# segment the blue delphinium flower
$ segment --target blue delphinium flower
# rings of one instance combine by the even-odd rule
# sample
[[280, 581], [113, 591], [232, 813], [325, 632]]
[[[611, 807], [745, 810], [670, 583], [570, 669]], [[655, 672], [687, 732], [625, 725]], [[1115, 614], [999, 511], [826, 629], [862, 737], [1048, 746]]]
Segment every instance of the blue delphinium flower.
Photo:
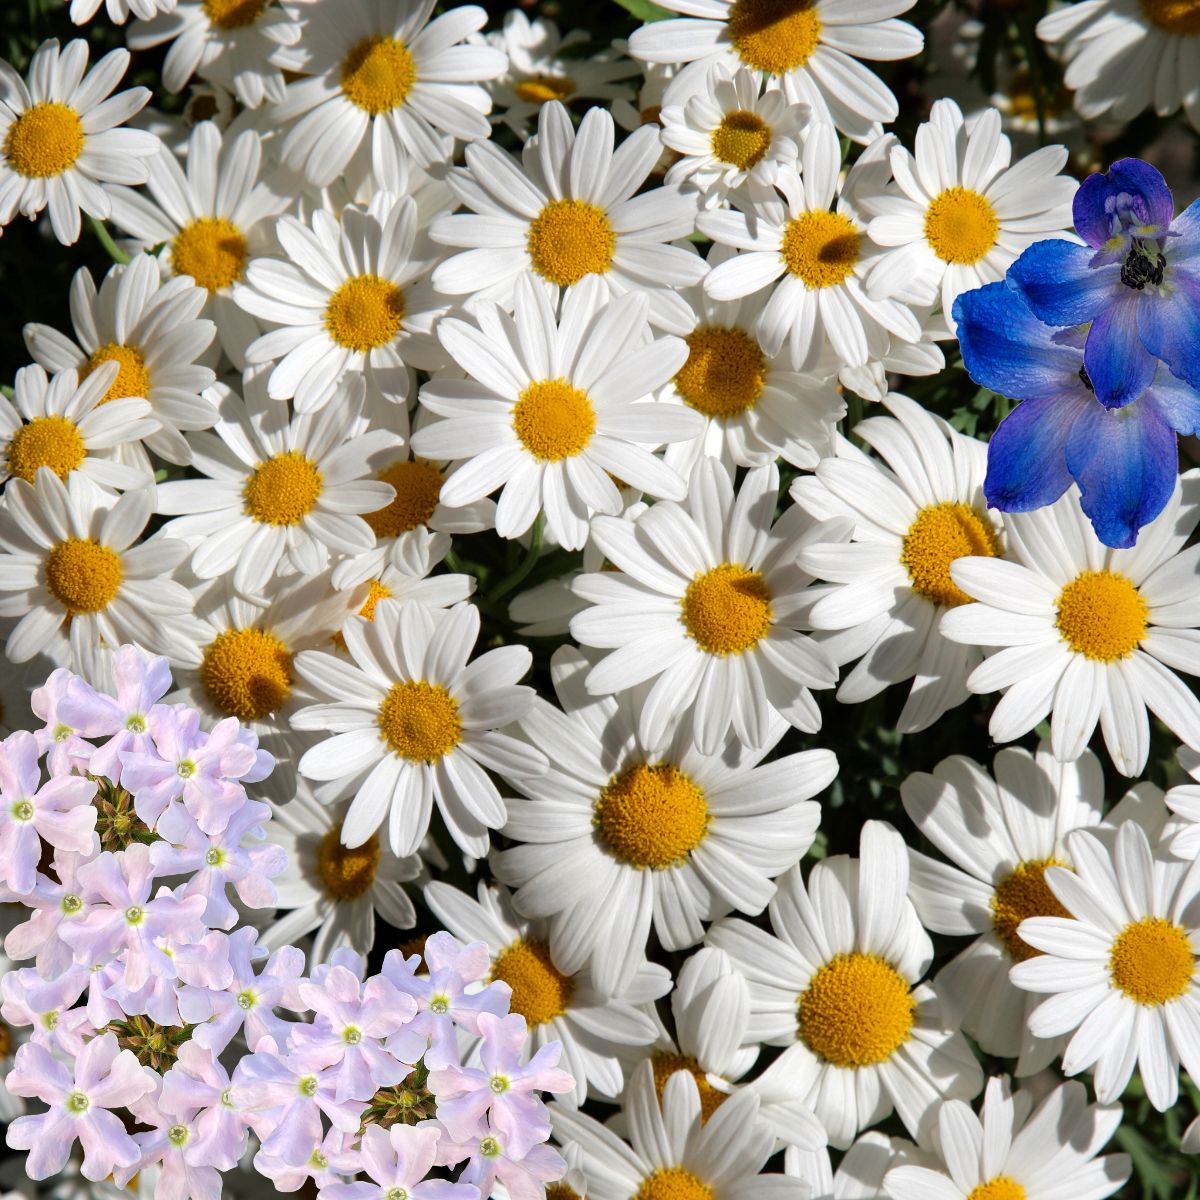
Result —
[[1021, 402], [1001, 423], [989, 442], [984, 492], [989, 505], [1007, 512], [1029, 511], [1054, 502], [1075, 481], [1080, 487], [1082, 506], [1102, 543], [1120, 549], [1134, 545], [1139, 528], [1159, 514], [1172, 494], [1178, 467], [1176, 435], [1194, 433], [1200, 420], [1200, 394], [1161, 368], [1139, 395], [1116, 408], [1103, 404], [1096, 393], [1086, 360], [1085, 330], [1077, 327], [1054, 329], [1039, 321], [1019, 293], [1000, 281], [961, 295], [953, 307], [965, 366], [976, 383]]
[[1076, 229], [1087, 245], [1057, 239], [1045, 240], [1028, 247], [1008, 271], [1007, 283], [1021, 293], [1038, 319], [1051, 326], [1074, 326], [1089, 323], [1083, 361], [1098, 401], [1111, 409], [1137, 401], [1155, 378], [1160, 358], [1177, 377], [1200, 388], [1200, 200], [1173, 221], [1173, 194], [1158, 170], [1138, 159], [1122, 159], [1106, 173], [1085, 178], [1076, 195], [1073, 208]]

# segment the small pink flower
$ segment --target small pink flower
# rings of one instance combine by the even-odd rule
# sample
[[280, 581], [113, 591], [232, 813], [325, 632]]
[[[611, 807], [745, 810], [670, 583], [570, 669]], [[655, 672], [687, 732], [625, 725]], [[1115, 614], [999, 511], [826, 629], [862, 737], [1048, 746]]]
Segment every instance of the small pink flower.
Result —
[[246, 1149], [248, 1119], [234, 1106], [230, 1076], [212, 1053], [190, 1041], [180, 1048], [176, 1064], [165, 1074], [159, 1102], [161, 1111], [189, 1126], [188, 1151], [194, 1161], [203, 1162], [225, 1171], [234, 1168]]
[[568, 1164], [558, 1153], [546, 1144], [536, 1145], [523, 1156], [514, 1155], [497, 1131], [491, 1128], [483, 1128], [472, 1139], [456, 1142], [447, 1135], [439, 1143], [437, 1157], [439, 1165], [453, 1166], [465, 1159], [469, 1160], [459, 1177], [459, 1182], [476, 1185], [483, 1197], [491, 1196], [497, 1179], [503, 1184], [512, 1200], [545, 1200], [545, 1184], [563, 1178]]
[[334, 1164], [345, 1174], [364, 1173], [373, 1181], [329, 1184], [320, 1190], [317, 1200], [385, 1200], [392, 1196], [404, 1196], [416, 1200], [479, 1200], [480, 1192], [475, 1185], [425, 1179], [437, 1158], [439, 1131], [434, 1125], [411, 1126], [396, 1124], [386, 1131], [377, 1125], [370, 1125], [364, 1131], [358, 1152], [342, 1155]]
[[47, 768], [52, 777], [67, 776], [76, 773], [81, 775], [87, 772], [94, 747], [80, 736], [79, 731], [62, 717], [60, 709], [72, 680], [78, 678], [65, 668], [59, 668], [53, 671], [43, 686], [33, 691], [31, 698], [31, 711], [46, 723], [43, 728], [35, 732], [39, 750], [47, 756]]
[[9, 931], [4, 944], [5, 951], [11, 958], [20, 960], [35, 957], [38, 972], [48, 979], [54, 978], [73, 963], [73, 950], [60, 938], [63, 924], [82, 919], [89, 907], [83, 896], [87, 890], [78, 878], [78, 871], [92, 857], [68, 852], [58, 852], [54, 857], [53, 865], [57, 880], [39, 873], [33, 890], [22, 898], [22, 903], [35, 911], [30, 919]]

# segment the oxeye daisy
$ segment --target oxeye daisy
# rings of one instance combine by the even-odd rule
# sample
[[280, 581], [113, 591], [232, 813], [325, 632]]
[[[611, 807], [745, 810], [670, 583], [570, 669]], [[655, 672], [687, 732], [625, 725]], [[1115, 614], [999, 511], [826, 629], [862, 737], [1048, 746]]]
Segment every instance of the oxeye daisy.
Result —
[[746, 746], [763, 747], [775, 714], [808, 733], [820, 727], [820, 713], [809, 689], [833, 686], [837, 669], [825, 651], [802, 632], [813, 596], [805, 593], [811, 579], [795, 562], [801, 547], [846, 533], [845, 523], [811, 524], [795, 505], [772, 525], [779, 483], [778, 468], [773, 464], [748, 471], [736, 495], [729, 472], [712, 458], [702, 458], [694, 468], [685, 504], [660, 502], [630, 521], [604, 516], [594, 518], [591, 537], [618, 571], [586, 573], [572, 583], [576, 595], [592, 603], [571, 620], [571, 634], [580, 644], [611, 650], [588, 673], [588, 691], [599, 696], [652, 682], [639, 720], [639, 736], [648, 747], [659, 741], [672, 719], [687, 717], [702, 753], [717, 753], [731, 725]]
[[71, 41], [60, 53], [59, 42], [53, 38], [40, 45], [29, 64], [28, 85], [7, 62], [0, 61], [0, 227], [8, 224], [18, 212], [32, 218], [47, 208], [55, 238], [67, 246], [79, 238], [82, 211], [100, 220], [110, 216], [110, 197], [103, 184], [143, 184], [148, 178], [147, 161], [159, 154], [160, 142], [154, 135], [140, 130], [115, 128], [139, 112], [150, 98], [149, 89], [138, 87], [110, 96], [129, 65], [130, 55], [125, 49], [113, 50], [87, 71], [88, 45], [82, 38]]
[[759, 317], [757, 333], [764, 348], [772, 358], [787, 346], [793, 370], [814, 370], [828, 347], [839, 366], [860, 367], [889, 353], [891, 335], [909, 343], [921, 340], [921, 327], [911, 309], [894, 299], [870, 299], [862, 283], [878, 253], [850, 199], [856, 188], [853, 167], [839, 195], [838, 180], [842, 156], [833, 126], [819, 122], [807, 131], [802, 154], [802, 174], [791, 168], [777, 172], [774, 189], [756, 188], [747, 193], [744, 212], [724, 208], [699, 214], [698, 229], [715, 242], [735, 247], [741, 252], [713, 269], [704, 280], [705, 292], [715, 300], [730, 300], [770, 290]]
[[146, 447], [173, 463], [187, 463], [189, 451], [180, 431], [209, 428], [217, 418], [216, 406], [202, 394], [216, 379], [213, 370], [196, 362], [216, 336], [215, 324], [198, 316], [208, 297], [186, 277], [174, 278], [161, 287], [158, 263], [140, 253], [126, 266], [113, 266], [97, 291], [91, 273], [83, 267], [73, 276], [70, 298], [75, 340], [48, 326], [32, 323], [24, 328], [25, 342], [35, 360], [51, 374], [74, 369], [82, 380], [104, 363], [117, 362], [119, 371], [99, 404], [129, 397], [145, 398], [158, 429], [141, 437]]
[[670, 244], [694, 232], [697, 198], [672, 186], [637, 194], [654, 168], [662, 150], [656, 126], [638, 129], [614, 149], [615, 127], [611, 114], [600, 108], [589, 108], [576, 132], [565, 106], [553, 100], [541, 107], [537, 136], [526, 143], [520, 163], [492, 142], [473, 143], [464, 152], [466, 167], [452, 169], [446, 179], [468, 212], [437, 217], [429, 232], [435, 242], [462, 250], [439, 265], [432, 274], [435, 287], [450, 295], [483, 294], [511, 310], [516, 279], [528, 276], [556, 297], [593, 276], [614, 297], [636, 289], [648, 295], [652, 324], [671, 333], [685, 334], [693, 324], [691, 309], [674, 290], [697, 282], [708, 268], [689, 247]]
[[905, 734], [923, 729], [968, 697], [966, 678], [981, 659], [981, 651], [946, 640], [938, 625], [943, 613], [972, 599], [950, 579], [950, 564], [961, 555], [997, 556], [1002, 552], [1002, 528], [994, 510], [988, 510], [981, 490], [986, 467], [986, 444], [964, 436], [908, 398], [892, 392], [883, 402], [892, 417], [872, 417], [858, 423], [853, 432], [880, 456], [872, 459], [842, 437], [837, 440], [836, 454], [820, 462], [814, 474], [795, 480], [790, 495], [816, 520], [847, 518], [854, 522], [850, 542], [812, 543], [800, 551], [799, 564], [818, 578], [834, 584], [808, 614], [822, 644], [839, 664], [861, 659], [839, 685], [837, 699], [850, 704], [868, 699], [892, 684], [914, 679], [896, 727]]
[[738, 919], [721, 922], [709, 932], [709, 941], [726, 952], [749, 981], [753, 1032], [765, 1044], [786, 1046], [777, 1069], [788, 1072], [805, 1093], [835, 1148], [848, 1147], [857, 1131], [879, 1122], [895, 1110], [911, 1135], [925, 1132], [939, 1099], [971, 1099], [984, 1083], [978, 1062], [933, 987], [921, 981], [932, 960], [932, 945], [907, 897], [908, 855], [902, 837], [883, 822], [869, 821], [863, 826], [859, 860], [837, 855], [815, 864], [805, 885], [798, 864], [779, 878], [779, 890], [769, 907], [772, 934]]
[[1120, 773], [1133, 776], [1144, 768], [1149, 748], [1148, 708], [1186, 744], [1200, 750], [1200, 703], [1174, 671], [1200, 675], [1200, 636], [1194, 594], [1199, 548], [1183, 549], [1200, 516], [1200, 472], [1188, 471], [1177, 482], [1171, 498], [1159, 516], [1143, 528], [1133, 549], [1112, 549], [1102, 544], [1086, 522], [1075, 487], [1052, 505], [1033, 512], [1009, 514], [1005, 521], [1010, 560], [963, 557], [950, 565], [953, 583], [978, 601], [943, 614], [941, 633], [950, 640], [991, 648], [992, 654], [967, 678], [968, 689], [980, 693], [1004, 690], [988, 724], [991, 737], [1001, 743], [1022, 735], [1050, 716], [1053, 752], [1063, 761], [1079, 757], [1099, 722], [1109, 754]]
[[565, 299], [560, 323], [545, 291], [523, 277], [517, 284], [512, 318], [496, 305], [477, 303], [474, 322], [446, 317], [437, 333], [448, 353], [469, 376], [465, 381], [450, 375], [434, 379], [420, 390], [421, 406], [443, 419], [427, 423], [411, 437], [414, 452], [436, 459], [458, 458], [461, 464], [440, 488], [442, 506], [476, 503], [500, 487], [495, 526], [501, 537], [514, 538], [526, 532], [542, 510], [550, 533], [565, 549], [580, 549], [589, 537], [588, 519], [595, 513], [620, 513], [623, 504], [614, 477], [653, 496], [682, 499], [686, 483], [647, 448], [696, 436], [703, 426], [698, 414], [648, 399], [685, 361], [686, 349], [678, 337], [651, 338], [645, 297], [632, 293], [605, 305], [599, 284], [577, 288]]
[[678, 723], [655, 744], [647, 744], [636, 732], [645, 719], [634, 696], [592, 698], [584, 691], [590, 660], [575, 648], [561, 648], [552, 659], [552, 675], [562, 711], [539, 699], [519, 724], [529, 743], [545, 749], [553, 765], [542, 777], [513, 781], [525, 799], [509, 799], [505, 837], [523, 844], [493, 855], [495, 876], [515, 889], [514, 906], [526, 916], [549, 919], [551, 949], [561, 968], [574, 971], [588, 962], [600, 988], [627, 986], [642, 959], [652, 925], [668, 951], [694, 945], [703, 937], [704, 923], [735, 909], [752, 915], [761, 911], [776, 890], [772, 880], [806, 851], [816, 831], [820, 808], [811, 799], [833, 780], [838, 765], [831, 751], [817, 750], [791, 755], [765, 766], [758, 765], [787, 729], [778, 717], [770, 721], [760, 749], [751, 751], [725, 736], [709, 754], [697, 751], [686, 723]]

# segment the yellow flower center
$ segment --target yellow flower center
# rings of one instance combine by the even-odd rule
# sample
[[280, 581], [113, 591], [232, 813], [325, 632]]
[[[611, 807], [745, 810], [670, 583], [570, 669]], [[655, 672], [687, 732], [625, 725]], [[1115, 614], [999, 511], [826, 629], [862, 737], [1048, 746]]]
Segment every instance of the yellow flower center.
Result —
[[1084, 572], [1064, 587], [1058, 598], [1056, 627], [1072, 650], [1094, 660], [1110, 662], [1129, 656], [1138, 645], [1145, 634], [1148, 622], [1148, 606], [1134, 584], [1122, 574], [1106, 570]]
[[819, 45], [822, 24], [815, 0], [735, 0], [728, 17], [728, 34], [731, 42], [743, 62], [750, 67], [777, 75], [787, 73], [804, 65]]
[[60, 175], [74, 164], [84, 148], [85, 136], [80, 116], [73, 108], [56, 101], [35, 104], [21, 113], [10, 127], [4, 142], [3, 153], [14, 171], [28, 178], [47, 178]]
[[1046, 867], [1064, 865], [1052, 858], [1022, 862], [997, 885], [991, 901], [993, 925], [997, 935], [1014, 961], [1023, 962], [1043, 953], [1021, 939], [1017, 931], [1021, 923], [1027, 918], [1049, 916], [1067, 918], [1072, 915], [1058, 900], [1045, 880]]
[[615, 250], [616, 236], [603, 209], [581, 200], [563, 199], [549, 202], [530, 224], [527, 245], [533, 267], [543, 278], [560, 286], [570, 286], [590, 274], [602, 274], [608, 271]]
[[772, 136], [771, 128], [755, 113], [743, 110], [737, 110], [725, 114], [711, 136], [712, 153], [717, 159], [747, 171], [761, 161], [769, 148]]
[[737, 327], [699, 327], [686, 337], [689, 357], [674, 379], [676, 390], [689, 406], [710, 417], [721, 418], [735, 417], [756, 406], [767, 378], [766, 360], [756, 339]]
[[1008, 1176], [997, 1176], [991, 1180], [974, 1188], [966, 1200], [1026, 1200], [1026, 1191], [1024, 1187]]
[[417, 80], [416, 65], [405, 45], [397, 39], [376, 35], [364, 39], [351, 48], [342, 64], [341, 89], [350, 102], [373, 116], [393, 110], [404, 103]]
[[330, 299], [325, 312], [324, 325], [331, 338], [342, 346], [356, 351], [365, 352], [390, 343], [399, 332], [405, 312], [404, 294], [401, 288], [389, 281], [372, 274], [365, 274], [350, 278], [340, 286]]
[[728, 1095], [714, 1088], [695, 1058], [664, 1051], [655, 1051], [651, 1056], [654, 1084], [658, 1098], [661, 1104], [667, 1082], [672, 1075], [680, 1070], [689, 1072], [695, 1080], [701, 1101], [701, 1120], [702, 1124], [728, 1099]]
[[71, 538], [52, 546], [45, 560], [46, 587], [71, 615], [96, 613], [104, 610], [117, 595], [123, 576], [122, 561], [117, 552], [92, 540]]
[[428, 522], [436, 508], [444, 479], [441, 470], [432, 464], [421, 460], [394, 462], [377, 473], [377, 479], [389, 484], [396, 490], [395, 498], [385, 507], [362, 516], [378, 538], [393, 538]]
[[513, 85], [513, 91], [518, 98], [527, 103], [541, 105], [552, 100], [565, 101], [576, 92], [576, 83], [568, 77], [540, 75], [526, 80], [522, 80]]
[[599, 839], [610, 853], [622, 862], [640, 869], [664, 870], [682, 864], [707, 835], [710, 818], [703, 791], [679, 767], [664, 763], [652, 765], [641, 763], [630, 767], [614, 777], [602, 791], [595, 805], [593, 820]]
[[[369, 592], [357, 615], [373, 622], [376, 607], [379, 601], [390, 597], [392, 593], [390, 589], [380, 581], [372, 579], [369, 584]], [[347, 649], [345, 638], [340, 629], [333, 633], [331, 641], [342, 651]]]
[[916, 1008], [908, 983], [889, 963], [873, 955], [855, 952], [836, 956], [817, 971], [799, 1000], [798, 1029], [801, 1040], [820, 1058], [840, 1068], [856, 1068], [884, 1063], [910, 1037]]
[[420, 681], [393, 684], [380, 706], [378, 721], [382, 739], [394, 753], [408, 760], [428, 762], [441, 758], [457, 745], [463, 735], [457, 703], [442, 686]]
[[955, 585], [950, 574], [950, 565], [962, 556], [996, 556], [999, 552], [999, 544], [993, 524], [968, 504], [943, 501], [920, 510], [903, 540], [900, 561], [908, 572], [914, 590], [935, 604], [954, 607], [970, 602], [972, 598]]
[[86, 378], [104, 363], [115, 361], [119, 364], [117, 376], [100, 403], [105, 403], [117, 399], [131, 397], [146, 397], [150, 389], [150, 378], [143, 355], [138, 348], [114, 343], [106, 343], [92, 353], [82, 373], [82, 378]]
[[926, 212], [924, 227], [925, 238], [937, 256], [947, 263], [975, 264], [996, 244], [1000, 223], [992, 205], [983, 195], [971, 189], [956, 186], [944, 190], [931, 202]]
[[1142, 11], [1149, 21], [1170, 33], [1187, 36], [1195, 36], [1200, 33], [1200, 0], [1141, 0]]
[[547, 942], [536, 938], [522, 938], [507, 947], [496, 957], [489, 980], [506, 982], [512, 992], [510, 1011], [522, 1015], [530, 1028], [547, 1022], [565, 1012], [570, 1002], [575, 986], [574, 980], [557, 969], [552, 960]]
[[582, 1200], [578, 1193], [566, 1184], [560, 1182], [547, 1185], [546, 1190], [546, 1200]]
[[291, 653], [281, 640], [269, 632], [255, 628], [224, 630], [205, 649], [199, 672], [200, 679], [213, 706], [226, 716], [234, 716], [243, 722], [262, 719], [279, 711], [290, 695], [293, 679]]
[[643, 1180], [633, 1200], [713, 1200], [713, 1190], [691, 1172], [682, 1167], [664, 1167], [657, 1169]]
[[595, 410], [586, 392], [573, 387], [563, 379], [532, 382], [520, 395], [512, 413], [513, 429], [525, 449], [539, 461], [557, 461], [577, 455], [587, 447], [595, 430]]
[[358, 899], [369, 891], [375, 880], [381, 853], [379, 838], [374, 832], [360, 847], [348, 848], [341, 843], [341, 825], [328, 830], [323, 837], [317, 850], [317, 872], [326, 895], [336, 902], [348, 902]]
[[788, 270], [803, 281], [809, 288], [818, 289], [841, 283], [850, 275], [859, 259], [861, 238], [853, 223], [843, 215], [822, 210], [804, 212], [789, 222], [784, 232], [781, 255]]
[[261, 14], [270, 0], [202, 0], [201, 7], [212, 25], [223, 30], [231, 30], [244, 27], [253, 23]]
[[256, 521], [276, 526], [290, 526], [298, 524], [311, 512], [323, 490], [323, 479], [314, 462], [295, 450], [281, 453], [259, 464], [246, 482], [244, 489], [245, 513]]
[[206, 217], [191, 221], [181, 229], [172, 242], [171, 253], [174, 274], [190, 276], [197, 285], [213, 292], [227, 288], [242, 279], [248, 259], [248, 246], [245, 236], [232, 222], [223, 218]]
[[681, 602], [683, 623], [688, 633], [705, 652], [716, 655], [740, 654], [752, 648], [769, 632], [773, 617], [771, 597], [761, 574], [736, 563], [725, 563], [698, 575], [691, 581]]
[[34, 418], [15, 432], [10, 442], [7, 456], [9, 473], [33, 484], [39, 467], [49, 467], [62, 481], [72, 471], [82, 464], [86, 456], [86, 450], [82, 435], [74, 423], [63, 416], [47, 416]]
[[1113, 942], [1109, 965], [1113, 985], [1139, 1005], [1150, 1006], [1160, 1005], [1176, 999], [1186, 991], [1196, 968], [1195, 955], [1187, 932], [1183, 928], [1159, 917], [1146, 917], [1125, 927]]

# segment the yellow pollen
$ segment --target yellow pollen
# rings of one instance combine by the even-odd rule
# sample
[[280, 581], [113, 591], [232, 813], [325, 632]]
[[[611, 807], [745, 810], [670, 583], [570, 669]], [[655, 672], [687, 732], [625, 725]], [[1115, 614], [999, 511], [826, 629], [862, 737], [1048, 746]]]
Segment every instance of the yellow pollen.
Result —
[[910, 1037], [916, 1009], [907, 981], [886, 961], [873, 955], [855, 952], [836, 956], [818, 970], [799, 1000], [798, 1027], [801, 1040], [820, 1058], [840, 1068], [859, 1068], [884, 1062]]
[[682, 620], [687, 632], [705, 652], [716, 655], [740, 654], [752, 648], [769, 632], [773, 617], [770, 594], [760, 573], [751, 571], [740, 564], [724, 563], [696, 576], [689, 585], [681, 602]]
[[1064, 865], [1053, 859], [1023, 861], [996, 886], [991, 902], [993, 926], [998, 937], [1014, 961], [1023, 962], [1043, 953], [1021, 939], [1017, 931], [1021, 922], [1030, 917], [1053, 917], [1068, 918], [1072, 915], [1058, 900], [1045, 881], [1046, 867]]
[[207, 217], [194, 220], [183, 227], [173, 240], [171, 250], [173, 274], [190, 276], [197, 285], [213, 292], [227, 288], [242, 279], [248, 259], [248, 246], [245, 236], [232, 222], [223, 218]]
[[373, 116], [393, 110], [404, 103], [417, 80], [416, 66], [410, 53], [401, 40], [376, 35], [366, 38], [352, 47], [341, 65], [341, 89], [350, 102]]
[[822, 21], [814, 0], [735, 0], [728, 17], [728, 37], [744, 64], [777, 75], [784, 74], [803, 66], [820, 44]]
[[1196, 967], [1195, 955], [1187, 933], [1183, 928], [1159, 917], [1146, 917], [1125, 927], [1113, 942], [1109, 965], [1113, 985], [1139, 1005], [1148, 1006], [1160, 1005], [1176, 999], [1188, 989]]
[[950, 573], [950, 565], [962, 556], [996, 556], [999, 552], [999, 544], [992, 522], [965, 503], [943, 502], [921, 509], [903, 539], [900, 561], [907, 570], [914, 590], [935, 604], [954, 607], [970, 602], [972, 598], [954, 583]]
[[851, 221], [841, 214], [822, 210], [804, 212], [789, 222], [785, 230], [780, 253], [788, 270], [799, 278], [812, 290], [840, 284], [851, 274], [859, 259], [861, 236]]
[[1076, 652], [1096, 661], [1111, 662], [1129, 656], [1142, 640], [1148, 625], [1148, 606], [1134, 584], [1122, 574], [1106, 570], [1084, 572], [1064, 587], [1058, 598], [1056, 625], [1063, 639]]
[[224, 715], [237, 717], [241, 721], [261, 720], [279, 711], [290, 695], [293, 679], [291, 653], [281, 640], [269, 632], [255, 628], [224, 630], [205, 649], [199, 672], [200, 679], [212, 704]]
[[552, 100], [565, 101], [576, 92], [576, 83], [568, 77], [561, 77], [540, 75], [535, 77], [517, 82], [513, 87], [515, 95], [524, 102], [540, 105]]
[[35, 482], [37, 470], [41, 467], [48, 467], [62, 480], [82, 464], [86, 456], [86, 450], [82, 435], [74, 423], [63, 416], [45, 416], [34, 418], [15, 432], [10, 442], [7, 457], [9, 474], [31, 483]]
[[371, 513], [363, 513], [363, 519], [374, 530], [376, 538], [393, 538], [427, 523], [437, 505], [443, 482], [442, 472], [432, 464], [417, 458], [410, 462], [393, 462], [375, 475], [396, 489], [396, 499]]
[[260, 523], [278, 526], [290, 526], [298, 524], [311, 512], [323, 490], [323, 478], [313, 461], [295, 450], [281, 453], [259, 464], [246, 482], [244, 489], [245, 513]]
[[123, 576], [122, 561], [117, 552], [92, 540], [71, 538], [52, 546], [45, 560], [45, 579], [47, 588], [71, 615], [96, 613], [104, 610], [117, 595]]
[[512, 989], [510, 1011], [522, 1015], [530, 1029], [565, 1013], [575, 989], [574, 980], [557, 969], [552, 960], [547, 942], [538, 938], [518, 939], [499, 953], [492, 967], [490, 981], [502, 981]]
[[525, 449], [539, 461], [557, 461], [577, 455], [587, 447], [595, 430], [595, 411], [585, 391], [573, 387], [563, 379], [532, 382], [521, 394], [512, 412], [513, 428]]
[[716, 418], [733, 418], [754, 407], [760, 398], [766, 379], [766, 360], [756, 339], [737, 327], [699, 327], [686, 337], [689, 357], [674, 379], [676, 390], [689, 406], [708, 416]]
[[997, 1176], [991, 1180], [974, 1188], [966, 1200], [1026, 1200], [1027, 1193], [1024, 1187], [1008, 1176]]
[[327, 897], [338, 902], [350, 902], [363, 896], [371, 887], [375, 879], [381, 854], [379, 838], [374, 832], [360, 847], [348, 848], [341, 843], [341, 826], [327, 830], [317, 850], [317, 872]]
[[230, 30], [244, 27], [253, 23], [266, 7], [268, 0], [202, 0], [201, 7], [212, 25], [224, 30]]
[[400, 331], [405, 311], [403, 290], [393, 283], [371, 273], [350, 278], [342, 284], [329, 300], [324, 317], [325, 328], [333, 340], [349, 349], [364, 352], [386, 345], [394, 339]]
[[563, 199], [549, 202], [530, 224], [527, 245], [533, 267], [542, 277], [559, 286], [570, 286], [590, 274], [602, 274], [608, 272], [615, 249], [616, 236], [603, 209], [587, 202], [573, 199]]
[[84, 379], [103, 364], [114, 361], [119, 364], [118, 374], [100, 403], [105, 403], [117, 399], [131, 397], [147, 397], [150, 387], [150, 378], [143, 355], [137, 348], [114, 343], [107, 343], [92, 353], [82, 374]]
[[60, 175], [74, 164], [84, 148], [85, 136], [80, 117], [74, 109], [62, 103], [46, 102], [36, 104], [22, 112], [10, 127], [4, 142], [3, 153], [14, 171], [28, 178], [47, 178]]
[[394, 683], [381, 704], [377, 719], [382, 739], [394, 753], [407, 760], [429, 762], [441, 758], [457, 745], [463, 735], [457, 703], [443, 687], [423, 681]]
[[633, 765], [614, 777], [601, 792], [594, 809], [593, 823], [599, 840], [615, 858], [638, 869], [665, 870], [682, 864], [707, 836], [710, 817], [703, 791], [679, 767], [664, 763], [652, 765], [642, 763]]
[[657, 1169], [643, 1180], [633, 1200], [713, 1200], [713, 1190], [691, 1172], [682, 1167], [664, 1167]]
[[973, 190], [957, 186], [944, 190], [931, 202], [926, 212], [923, 234], [936, 255], [947, 263], [975, 264], [996, 244], [999, 229], [999, 222], [994, 209], [985, 196]]
[[547, 1185], [546, 1190], [546, 1200], [582, 1200], [578, 1193], [566, 1184], [560, 1182]]
[[1152, 23], [1170, 33], [1187, 36], [1195, 36], [1200, 33], [1200, 0], [1141, 0], [1141, 8], [1146, 18]]
[[[362, 617], [369, 621], [373, 621], [376, 606], [380, 600], [388, 598], [392, 595], [391, 590], [380, 581], [374, 579], [370, 581], [368, 594], [357, 615]], [[337, 647], [342, 650], [347, 649], [343, 633], [339, 630], [332, 635], [332, 640]]]
[[711, 137], [712, 154], [721, 161], [735, 166], [742, 170], [748, 170], [760, 162], [769, 148], [772, 136], [771, 128], [755, 113], [743, 110], [737, 110], [725, 114], [717, 128], [713, 130]]
[[664, 1051], [655, 1051], [651, 1057], [655, 1090], [661, 1104], [668, 1079], [677, 1071], [686, 1071], [691, 1074], [697, 1085], [701, 1103], [701, 1123], [705, 1123], [728, 1097], [726, 1093], [719, 1091], [709, 1083], [707, 1076], [695, 1058]]

